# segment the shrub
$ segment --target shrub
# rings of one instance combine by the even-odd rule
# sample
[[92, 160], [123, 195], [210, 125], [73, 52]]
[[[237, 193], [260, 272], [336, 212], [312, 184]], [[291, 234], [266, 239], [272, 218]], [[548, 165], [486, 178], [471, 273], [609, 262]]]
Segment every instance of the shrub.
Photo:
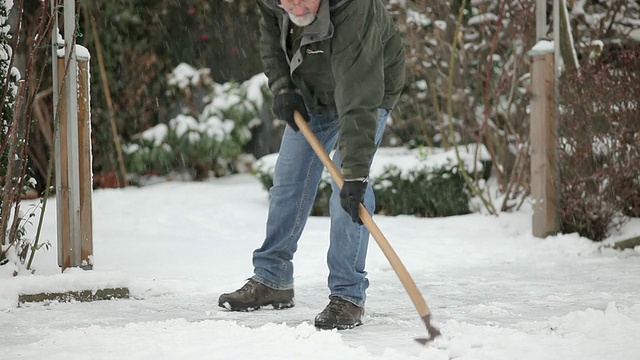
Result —
[[[504, 211], [517, 208], [528, 189], [518, 185], [527, 183], [528, 172], [519, 171], [526, 160], [528, 125], [526, 110], [529, 99], [526, 76], [529, 71], [527, 50], [535, 43], [535, 0], [466, 1], [459, 34], [455, 30], [462, 1], [417, 0], [413, 1], [392, 1], [389, 6], [394, 14], [407, 46], [407, 81], [397, 113], [402, 115], [402, 122], [397, 117], [389, 132], [399, 144], [439, 146], [449, 149], [453, 144], [452, 137], [462, 143], [475, 142], [484, 144], [491, 154], [494, 178], [499, 186], [498, 190], [506, 195], [500, 209]], [[454, 49], [454, 39], [458, 42]]]
[[640, 133], [640, 122], [638, 116], [640, 109], [640, 45], [634, 48], [620, 51], [613, 56], [605, 55], [598, 61], [588, 64], [576, 73], [566, 75], [561, 83], [562, 98], [561, 103], [560, 134], [562, 141], [560, 145], [560, 216], [562, 232], [576, 232], [595, 241], [600, 241], [607, 237], [611, 229], [620, 227], [629, 216], [640, 216], [640, 149], [638, 145]]
[[0, 1], [0, 97], [0, 130], [0, 179], [3, 179], [6, 174], [7, 167], [8, 145], [8, 137], [9, 131], [13, 118], [15, 103], [17, 92], [17, 82], [20, 76], [18, 70], [14, 67], [10, 67], [13, 55], [13, 51], [10, 45], [11, 36], [10, 32], [10, 28], [7, 24], [11, 4], [9, 4], [5, 1]]
[[382, 214], [393, 215], [408, 214], [425, 217], [441, 217], [466, 214], [470, 212], [469, 207], [470, 194], [456, 164], [430, 170], [425, 169], [417, 170], [410, 170], [406, 176], [395, 166], [388, 167], [382, 175], [373, 180], [372, 184], [376, 195], [376, 212]]
[[[458, 168], [453, 151], [446, 151], [436, 148], [430, 149], [428, 155], [424, 155], [427, 148], [408, 150], [401, 148], [380, 148], [376, 156], [371, 173], [371, 181], [376, 198], [376, 213], [394, 216], [404, 214], [426, 217], [440, 217], [466, 214], [470, 212], [469, 203], [471, 196]], [[331, 193], [331, 178], [326, 170], [322, 177], [312, 211], [312, 215], [324, 216], [328, 215], [328, 204]], [[273, 176], [277, 154], [272, 154], [258, 159], [253, 172], [267, 190], [273, 185]], [[479, 173], [482, 178], [487, 179], [491, 165], [485, 153], [477, 164], [473, 160], [473, 150], [462, 146], [461, 155], [469, 173]], [[404, 164], [401, 168], [397, 164]]]
[[[30, 142], [31, 128], [33, 124], [31, 111], [34, 97], [42, 80], [40, 64], [46, 67], [47, 61], [41, 61], [40, 55], [50, 60], [48, 54], [37, 51], [42, 48], [41, 43], [35, 40], [27, 57], [24, 72], [24, 80], [21, 80], [22, 74], [13, 64], [18, 56], [12, 45], [18, 42], [12, 42], [11, 26], [8, 21], [9, 13], [13, 5], [12, 1], [0, 0], [0, 266], [2, 266], [0, 275], [7, 274], [15, 276], [24, 270], [31, 270], [31, 265], [35, 252], [42, 247], [47, 247], [48, 243], [38, 245], [38, 234], [33, 241], [26, 236], [25, 225], [32, 220], [37, 205], [25, 212], [20, 201], [25, 194], [35, 186], [35, 180], [31, 175], [28, 163], [30, 154], [27, 150]], [[35, 39], [46, 39], [49, 35], [46, 26], [48, 12], [41, 6], [41, 16], [37, 21], [40, 25], [38, 32], [31, 35]], [[21, 2], [17, 12], [17, 24], [23, 24], [23, 10]]]
[[23, 244], [24, 234], [21, 228], [13, 229], [14, 221], [9, 221], [12, 217], [13, 203], [20, 194], [15, 189], [20, 184], [19, 174], [15, 173], [15, 162], [18, 140], [14, 120], [14, 113], [16, 104], [17, 84], [20, 75], [16, 68], [11, 66], [13, 58], [13, 50], [10, 44], [11, 37], [8, 17], [13, 3], [0, 0], [0, 195], [0, 267], [10, 262], [18, 264], [17, 256], [24, 248]]
[[159, 124], [143, 132], [135, 143], [126, 146], [126, 164], [129, 171], [136, 174], [166, 174], [172, 172], [188, 172], [195, 180], [202, 180], [212, 175], [221, 176], [236, 171], [236, 161], [243, 151], [243, 147], [251, 138], [250, 128], [260, 124], [259, 115], [266, 90], [266, 79], [262, 73], [242, 84], [233, 83], [215, 84], [208, 75], [208, 69], [197, 70], [185, 64], [181, 64], [172, 73], [169, 79], [169, 84], [173, 90], [170, 96], [177, 96], [181, 98], [181, 113], [172, 118], [167, 124]]

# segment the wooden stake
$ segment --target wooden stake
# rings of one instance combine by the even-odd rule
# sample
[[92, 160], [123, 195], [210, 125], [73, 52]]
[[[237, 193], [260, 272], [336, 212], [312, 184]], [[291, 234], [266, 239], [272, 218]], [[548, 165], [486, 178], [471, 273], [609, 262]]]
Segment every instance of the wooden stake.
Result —
[[80, 186], [80, 227], [82, 268], [91, 269], [93, 262], [92, 258], [93, 254], [92, 229], [92, 166], [91, 143], [90, 103], [89, 100], [89, 59], [79, 59], [78, 64], [79, 71], [78, 78], [79, 83], [78, 104], [78, 122]]
[[530, 136], [531, 152], [531, 187], [533, 202], [533, 219], [532, 230], [534, 236], [542, 238], [555, 234], [559, 231], [558, 200], [557, 184], [558, 180], [556, 143], [557, 139], [555, 92], [554, 54], [552, 50], [533, 54], [533, 63], [531, 73], [531, 86], [532, 90]]
[[[71, 267], [80, 267], [87, 270], [92, 269], [93, 262], [92, 221], [92, 167], [91, 144], [89, 88], [89, 59], [78, 57], [77, 90], [77, 134], [70, 135], [69, 115], [66, 98], [67, 94], [64, 91], [60, 93], [58, 129], [59, 142], [59, 157], [60, 171], [59, 175], [60, 179], [57, 191], [58, 211], [58, 225], [60, 234], [58, 248], [58, 263], [62, 270]], [[69, 136], [76, 136], [78, 144], [77, 157], [79, 184], [75, 189], [70, 183], [70, 172], [69, 165], [72, 154], [69, 150]], [[57, 66], [58, 74], [57, 78], [60, 83], [65, 82], [65, 58], [59, 56]], [[79, 241], [73, 241], [72, 226], [72, 219], [74, 215], [79, 225]], [[77, 214], [72, 213], [71, 206], [72, 196], [76, 195], [75, 191], [79, 197], [79, 210]]]
[[[71, 247], [70, 220], [70, 210], [69, 206], [70, 200], [70, 191], [68, 171], [68, 145], [67, 123], [68, 121], [66, 101], [66, 93], [61, 86], [62, 90], [59, 95], [58, 110], [58, 124], [59, 152], [58, 150], [60, 171], [57, 175], [59, 182], [56, 191], [58, 205], [58, 227], [59, 229], [58, 264], [63, 270], [71, 266], [71, 254], [69, 250]], [[64, 83], [66, 66], [64, 57], [59, 57], [57, 63], [58, 74], [57, 78], [61, 85]]]

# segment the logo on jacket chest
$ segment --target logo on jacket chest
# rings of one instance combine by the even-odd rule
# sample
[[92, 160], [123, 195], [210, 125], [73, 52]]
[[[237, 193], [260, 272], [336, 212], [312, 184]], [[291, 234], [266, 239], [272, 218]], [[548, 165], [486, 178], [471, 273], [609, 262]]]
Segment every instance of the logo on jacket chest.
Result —
[[324, 50], [318, 49], [320, 50], [315, 50], [311, 49], [307, 48], [309, 49], [306, 49], [306, 54], [311, 55], [313, 55], [324, 54]]

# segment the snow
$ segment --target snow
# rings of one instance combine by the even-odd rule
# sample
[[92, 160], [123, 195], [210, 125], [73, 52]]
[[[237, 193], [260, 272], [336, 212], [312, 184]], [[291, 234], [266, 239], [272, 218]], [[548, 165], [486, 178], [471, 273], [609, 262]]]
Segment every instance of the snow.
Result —
[[435, 22], [435, 26], [439, 29], [444, 32], [447, 28], [447, 24], [446, 21], [438, 20], [436, 21]]
[[247, 100], [255, 103], [258, 108], [261, 108], [264, 102], [264, 97], [262, 92], [268, 82], [267, 76], [263, 73], [258, 73], [260, 74], [255, 75], [248, 80], [244, 83], [247, 89]]
[[173, 69], [170, 75], [168, 80], [168, 84], [172, 86], [176, 86], [180, 89], [184, 89], [189, 86], [198, 86], [202, 84], [207, 84], [210, 80], [210, 69], [206, 68], [198, 70], [191, 66], [185, 63], [181, 63]]
[[[81, 45], [75, 45], [75, 51], [77, 60], [85, 61], [89, 61], [90, 59], [90, 54], [89, 50], [85, 47]], [[57, 56], [60, 58], [64, 58], [66, 55], [65, 48], [62, 48], [57, 50]]]
[[[239, 288], [252, 273], [251, 252], [261, 244], [269, 196], [255, 177], [245, 174], [202, 182], [167, 182], [140, 188], [95, 190], [93, 195], [94, 271], [71, 269], [60, 275], [55, 250], [41, 251], [35, 257], [36, 274], [13, 277], [8, 273], [0, 273], [0, 359], [144, 359], [431, 359], [544, 360], [594, 359], [636, 360], [640, 351], [640, 279], [640, 249], [617, 251], [607, 247], [613, 240], [640, 235], [640, 219], [634, 219], [602, 246], [573, 234], [538, 239], [531, 235], [531, 210], [527, 207], [518, 213], [503, 213], [499, 217], [477, 214], [446, 218], [374, 217], [415, 280], [432, 311], [435, 323], [444, 335], [424, 348], [412, 340], [427, 333], [406, 293], [381, 251], [371, 240], [367, 266], [371, 283], [363, 326], [347, 331], [315, 331], [312, 319], [327, 303], [325, 254], [328, 246], [329, 218], [313, 217], [309, 220], [296, 255], [296, 307], [286, 310], [265, 309], [249, 313], [232, 313], [216, 306], [218, 294]], [[34, 303], [17, 305], [18, 295], [46, 291], [81, 290], [128, 286], [132, 299], [79, 303]], [[43, 226], [44, 240], [55, 244], [55, 199], [51, 199]], [[38, 202], [24, 201], [24, 210]], [[35, 233], [35, 225], [28, 227], [28, 237]]]
[[468, 25], [477, 25], [490, 22], [496, 22], [500, 19], [499, 18], [496, 14], [489, 13], [485, 13], [483, 14], [475, 15], [471, 17], [468, 21]]
[[407, 9], [407, 20], [406, 18], [407, 23], [411, 24], [415, 24], [418, 26], [422, 27], [426, 27], [430, 26], [432, 22], [430, 18], [426, 15], [417, 11], [411, 9]]
[[[215, 116], [206, 117], [203, 122], [199, 122], [195, 117], [180, 114], [170, 121], [170, 127], [174, 129], [178, 138], [188, 133], [189, 141], [193, 143], [200, 140], [200, 133], [205, 134], [210, 138], [214, 139], [219, 142], [221, 142], [230, 135], [236, 124], [231, 120], [222, 120]], [[157, 146], [159, 140], [161, 142], [165, 139], [157, 137], [160, 132], [153, 129], [146, 130], [151, 133], [143, 133], [143, 137], [152, 138]], [[160, 131], [165, 131], [166, 126]]]
[[162, 145], [169, 132], [168, 125], [160, 123], [153, 127], [142, 132], [141, 137], [146, 140], [153, 142], [156, 147]]
[[571, 15], [573, 16], [586, 15], [586, 12], [584, 8], [586, 0], [575, 0], [572, 7], [571, 11]]
[[542, 55], [554, 52], [554, 43], [553, 41], [543, 40], [539, 40], [533, 47], [529, 52], [530, 55]]

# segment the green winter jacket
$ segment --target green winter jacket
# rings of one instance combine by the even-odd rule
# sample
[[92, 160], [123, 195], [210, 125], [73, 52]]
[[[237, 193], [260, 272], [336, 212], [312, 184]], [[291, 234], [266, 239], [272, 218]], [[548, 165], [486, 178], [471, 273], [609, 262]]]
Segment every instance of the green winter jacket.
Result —
[[302, 29], [299, 36], [291, 42], [291, 48], [287, 50], [287, 36], [293, 27], [285, 11], [277, 6], [277, 0], [256, 0], [262, 16], [260, 26], [261, 33], [260, 50], [269, 86], [274, 94], [287, 90], [299, 90], [302, 94], [306, 105], [313, 111], [330, 110], [337, 111], [340, 121], [339, 142], [342, 164], [342, 172], [345, 178], [367, 177], [375, 150], [375, 137], [378, 108], [391, 109], [396, 105], [404, 84], [405, 64], [402, 38], [382, 0], [321, 0], [316, 20]]

